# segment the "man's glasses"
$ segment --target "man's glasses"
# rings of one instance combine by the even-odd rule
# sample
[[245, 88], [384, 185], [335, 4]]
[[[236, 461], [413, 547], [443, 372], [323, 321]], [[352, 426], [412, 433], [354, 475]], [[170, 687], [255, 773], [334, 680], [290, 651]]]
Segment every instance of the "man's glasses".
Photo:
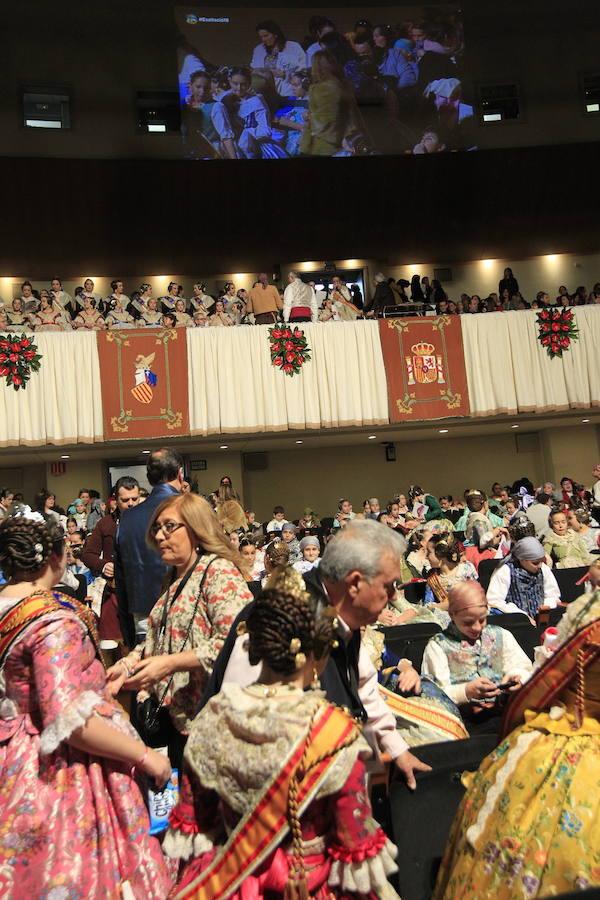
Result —
[[165, 536], [169, 536], [181, 527], [184, 527], [184, 523], [171, 521], [161, 523], [156, 522], [150, 527], [149, 531], [152, 536], [156, 537], [159, 531], [162, 531]]

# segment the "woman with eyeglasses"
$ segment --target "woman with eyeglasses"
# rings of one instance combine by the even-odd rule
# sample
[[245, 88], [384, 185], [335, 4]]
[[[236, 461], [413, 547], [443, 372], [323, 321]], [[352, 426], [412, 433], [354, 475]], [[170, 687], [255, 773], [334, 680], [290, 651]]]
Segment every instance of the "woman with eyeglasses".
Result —
[[145, 642], [137, 646], [130, 654], [108, 670], [107, 676], [113, 696], [121, 689], [137, 691], [140, 704], [151, 694], [169, 713], [169, 754], [174, 767], [180, 766], [186, 740], [214, 662], [237, 615], [253, 598], [246, 584], [243, 559], [227, 538], [207, 501], [194, 494], [189, 493], [168, 498], [159, 506], [150, 522], [147, 534], [148, 543], [157, 550], [163, 561], [171, 570], [169, 581], [150, 614]]

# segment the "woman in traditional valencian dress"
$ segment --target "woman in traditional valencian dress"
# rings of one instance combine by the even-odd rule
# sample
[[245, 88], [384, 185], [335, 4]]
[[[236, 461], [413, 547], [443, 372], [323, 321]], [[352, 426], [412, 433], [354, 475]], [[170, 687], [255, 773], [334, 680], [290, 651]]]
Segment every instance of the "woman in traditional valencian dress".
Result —
[[78, 329], [93, 330], [102, 330], [105, 326], [104, 318], [100, 314], [94, 307], [92, 299], [88, 295], [83, 295], [83, 308], [76, 317], [73, 323], [73, 327]]
[[477, 772], [464, 777], [468, 790], [456, 817], [434, 895], [437, 900], [512, 900], [552, 896], [600, 885], [600, 799], [597, 788], [600, 781], [600, 590], [571, 603], [559, 626], [560, 645], [555, 653], [513, 698], [504, 718], [505, 740], [483, 762]]
[[0, 592], [0, 895], [4, 900], [26, 898], [54, 898], [164, 900], [171, 885], [158, 842], [148, 835], [149, 820], [131, 767], [163, 785], [171, 772], [166, 758], [144, 746], [106, 690], [104, 667], [98, 655], [93, 617], [88, 608], [52, 589], [65, 572], [66, 554], [62, 528], [33, 513], [30, 518], [12, 517], [0, 525], [0, 568], [9, 581]]
[[38, 311], [30, 317], [31, 324], [37, 332], [54, 331], [60, 331], [64, 330], [64, 320], [62, 314], [54, 308], [48, 291], [43, 289], [40, 294], [40, 307]]
[[371, 753], [353, 720], [345, 712], [329, 704], [320, 690], [304, 690], [323, 668], [336, 633], [333, 608], [317, 610], [297, 573], [289, 569], [275, 571], [263, 596], [257, 600], [247, 622], [250, 663], [262, 662], [261, 679], [247, 688], [228, 683], [197, 716], [187, 745], [181, 799], [171, 816], [171, 825], [163, 846], [168, 855], [185, 861], [174, 896], [178, 898], [315, 897], [397, 897], [386, 877], [397, 869], [393, 861], [396, 851], [372, 817], [365, 780], [364, 760]]

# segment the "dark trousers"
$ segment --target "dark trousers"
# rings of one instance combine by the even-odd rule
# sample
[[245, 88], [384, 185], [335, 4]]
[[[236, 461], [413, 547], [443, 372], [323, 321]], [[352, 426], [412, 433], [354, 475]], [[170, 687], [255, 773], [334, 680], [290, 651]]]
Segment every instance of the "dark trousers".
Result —
[[259, 325], [263, 325], [265, 324], [270, 325], [274, 324], [277, 320], [277, 313], [274, 311], [258, 314], [254, 314], [255, 324]]
[[313, 318], [310, 316], [301, 316], [295, 317], [292, 311], [289, 321], [289, 324], [311, 322]]

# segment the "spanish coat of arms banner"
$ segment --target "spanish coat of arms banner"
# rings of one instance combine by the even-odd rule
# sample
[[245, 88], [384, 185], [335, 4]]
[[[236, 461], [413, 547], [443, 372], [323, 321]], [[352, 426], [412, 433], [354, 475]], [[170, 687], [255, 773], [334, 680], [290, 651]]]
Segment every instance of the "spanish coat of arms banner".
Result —
[[105, 441], [189, 435], [188, 375], [187, 348], [185, 329], [171, 329], [157, 330], [145, 328], [117, 331], [99, 332], [97, 336], [100, 367], [104, 432]]
[[470, 410], [460, 316], [438, 316], [436, 317], [384, 319], [380, 320], [380, 335], [388, 388], [390, 422], [414, 421], [469, 416]]

